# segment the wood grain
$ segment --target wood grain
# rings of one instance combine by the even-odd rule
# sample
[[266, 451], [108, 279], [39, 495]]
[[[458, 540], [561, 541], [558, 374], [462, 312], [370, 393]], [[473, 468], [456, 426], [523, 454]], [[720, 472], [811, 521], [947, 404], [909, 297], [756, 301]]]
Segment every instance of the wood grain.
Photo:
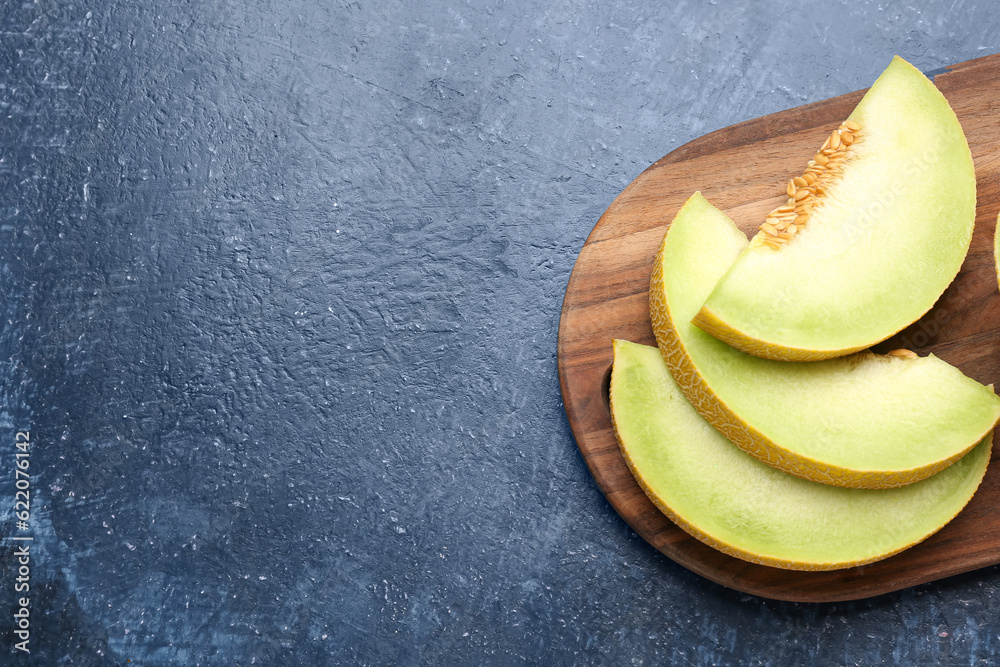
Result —
[[[622, 458], [611, 427], [607, 393], [614, 337], [655, 345], [648, 312], [648, 289], [652, 261], [668, 224], [685, 200], [698, 189], [746, 232], [754, 231], [767, 212], [783, 202], [786, 179], [800, 172], [806, 159], [854, 108], [864, 90], [727, 127], [686, 144], [650, 166], [617, 197], [597, 223], [581, 251], [568, 284], [562, 310], [558, 342], [559, 377], [567, 416], [582, 454], [601, 491], [626, 522], [656, 548], [681, 565], [724, 586], [768, 598], [818, 602], [865, 598], [1000, 563], [1000, 445], [996, 447], [983, 485], [967, 508], [939, 533], [900, 555], [867, 566], [831, 572], [793, 572], [751, 564], [719, 553], [680, 530], [655, 508], [632, 478]], [[993, 260], [993, 235], [1000, 203], [1000, 54], [956, 65], [935, 77], [935, 83], [950, 101], [968, 137], [976, 168], [978, 191], [976, 226], [970, 252], [957, 278], [926, 317], [875, 348], [877, 352], [903, 347], [940, 356], [980, 382], [1000, 384], [1000, 297]]]

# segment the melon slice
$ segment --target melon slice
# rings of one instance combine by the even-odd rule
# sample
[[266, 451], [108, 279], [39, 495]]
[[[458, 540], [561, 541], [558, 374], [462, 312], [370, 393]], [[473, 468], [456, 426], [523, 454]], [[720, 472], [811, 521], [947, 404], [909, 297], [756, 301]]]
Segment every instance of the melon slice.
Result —
[[867, 348], [901, 330], [927, 312], [956, 275], [970, 246], [976, 206], [975, 175], [970, 151], [959, 121], [941, 93], [917, 70], [897, 56], [869, 90], [844, 125], [834, 131], [802, 175], [787, 184], [788, 203], [772, 212], [755, 238], [716, 285], [694, 320], [700, 327], [741, 350], [762, 357], [793, 361], [831, 358]]
[[975, 446], [1000, 421], [1000, 397], [935, 356], [918, 358], [913, 352], [881, 356], [866, 352], [817, 362], [793, 363], [763, 359], [732, 348], [692, 324], [691, 319], [718, 280], [747, 245], [747, 239], [726, 216], [697, 192], [685, 203], [667, 231], [654, 263], [650, 291], [650, 314], [659, 347], [677, 383], [702, 416], [742, 449], [772, 466], [815, 481], [857, 488], [890, 488], [915, 482], [946, 468]]
[[610, 396], [614, 428], [624, 457], [641, 487], [660, 510], [696, 538], [730, 555], [756, 563], [789, 569], [830, 570], [868, 563], [890, 556], [930, 536], [954, 517], [972, 497], [984, 475], [990, 457], [991, 435], [954, 465], [927, 479], [901, 488], [882, 490], [849, 489], [810, 482], [767, 466], [731, 444], [698, 414], [676, 386], [656, 348], [615, 340]]

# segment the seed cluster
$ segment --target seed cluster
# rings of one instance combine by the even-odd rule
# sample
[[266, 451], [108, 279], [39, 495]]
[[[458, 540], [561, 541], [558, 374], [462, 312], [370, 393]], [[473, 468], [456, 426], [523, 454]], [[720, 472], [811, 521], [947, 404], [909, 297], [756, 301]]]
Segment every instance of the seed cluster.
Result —
[[832, 181], [842, 170], [849, 147], [857, 141], [861, 130], [860, 125], [853, 121], [847, 120], [831, 133], [821, 148], [808, 163], [806, 169], [801, 176], [797, 176], [789, 181], [786, 190], [788, 198], [785, 204], [774, 209], [759, 228], [765, 232], [764, 243], [776, 249], [788, 243], [795, 234], [802, 229], [807, 222], [811, 211]]

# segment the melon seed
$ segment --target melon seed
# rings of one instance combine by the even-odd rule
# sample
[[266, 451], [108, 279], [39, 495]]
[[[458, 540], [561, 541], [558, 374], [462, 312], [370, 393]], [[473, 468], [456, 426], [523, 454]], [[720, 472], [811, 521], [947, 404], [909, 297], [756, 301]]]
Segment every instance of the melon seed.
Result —
[[858, 137], [860, 127], [855, 121], [846, 121], [828, 135], [821, 149], [807, 162], [807, 166], [802, 174], [789, 180], [786, 187], [787, 202], [769, 213], [759, 229], [765, 232], [764, 242], [776, 249], [785, 244], [808, 222], [810, 211], [818, 202], [818, 198], [824, 196], [831, 180], [842, 171], [845, 156]]

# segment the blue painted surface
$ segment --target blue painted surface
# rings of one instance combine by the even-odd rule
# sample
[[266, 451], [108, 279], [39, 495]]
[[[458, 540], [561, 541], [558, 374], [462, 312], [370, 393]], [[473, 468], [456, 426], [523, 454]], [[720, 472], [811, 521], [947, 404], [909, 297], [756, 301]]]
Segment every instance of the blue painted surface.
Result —
[[992, 664], [1000, 646], [1000, 574], [995, 568], [863, 602], [816, 606], [765, 601], [718, 587], [675, 565], [638, 538], [607, 505], [582, 462], [561, 409], [554, 346], [562, 295], [578, 251], [602, 211], [639, 171], [677, 146], [719, 127], [867, 86], [896, 52], [928, 71], [1000, 50], [1000, 16], [989, 2], [915, 3], [579, 3], [229, 2], [110, 2], [11, 2], [0, 4], [0, 390], [0, 481], [13, 499], [13, 431], [32, 431], [31, 656], [14, 651], [14, 516], [7, 500], [0, 510], [7, 537], [0, 549], [0, 662], [49, 665], [535, 664]]

